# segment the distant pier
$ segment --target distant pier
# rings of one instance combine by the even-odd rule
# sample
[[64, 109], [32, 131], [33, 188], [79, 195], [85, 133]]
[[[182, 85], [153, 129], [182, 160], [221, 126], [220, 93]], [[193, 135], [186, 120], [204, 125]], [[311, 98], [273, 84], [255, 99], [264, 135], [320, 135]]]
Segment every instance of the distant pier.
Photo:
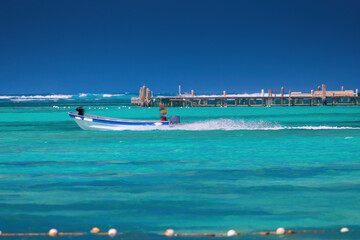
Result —
[[312, 91], [309, 93], [293, 92], [284, 93], [284, 88], [280, 88], [280, 93], [277, 94], [277, 89], [269, 89], [266, 94], [263, 89], [260, 94], [229, 94], [228, 96], [224, 90], [222, 95], [195, 95], [193, 90], [189, 93], [181, 94], [181, 88], [179, 85], [179, 96], [159, 96], [153, 97], [152, 92], [144, 86], [140, 88], [139, 97], [135, 97], [131, 99], [131, 104], [134, 106], [147, 107], [158, 107], [161, 103], [166, 107], [255, 107], [278, 106], [321, 106], [325, 105], [330, 106], [344, 106], [359, 105], [359, 96], [358, 89], [354, 90], [343, 90], [343, 88], [339, 91], [327, 91], [324, 83], [320, 89], [320, 85], [317, 91], [310, 90]]

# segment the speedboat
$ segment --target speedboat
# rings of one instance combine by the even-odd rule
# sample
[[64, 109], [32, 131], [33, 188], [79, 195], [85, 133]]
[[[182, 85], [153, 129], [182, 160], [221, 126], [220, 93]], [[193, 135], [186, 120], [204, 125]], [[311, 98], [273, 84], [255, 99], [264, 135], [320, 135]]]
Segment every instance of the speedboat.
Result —
[[156, 130], [156, 127], [166, 126], [168, 127], [172, 125], [180, 123], [180, 116], [172, 116], [170, 121], [150, 120], [140, 120], [122, 119], [105, 117], [85, 114], [84, 115], [80, 115], [76, 113], [68, 112], [69, 116], [78, 124], [78, 126], [84, 130], [125, 130], [130, 129], [128, 130], [144, 129], [154, 127]]

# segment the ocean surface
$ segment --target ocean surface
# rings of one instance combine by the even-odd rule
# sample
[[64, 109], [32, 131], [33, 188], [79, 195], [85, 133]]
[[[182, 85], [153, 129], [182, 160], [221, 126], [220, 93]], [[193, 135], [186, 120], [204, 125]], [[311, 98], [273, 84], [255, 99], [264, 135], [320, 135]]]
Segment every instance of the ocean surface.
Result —
[[[5, 232], [47, 232], [51, 227], [63, 232], [87, 232], [93, 227], [99, 227], [103, 232], [112, 227], [125, 234], [114, 237], [120, 239], [165, 239], [159, 234], [170, 228], [181, 233], [225, 233], [231, 229], [246, 233], [275, 230], [279, 227], [296, 230], [325, 230], [325, 233], [306, 233], [282, 236], [268, 236], [248, 235], [232, 237], [242, 239], [360, 239], [360, 107], [283, 107], [169, 108], [169, 115], [181, 115], [182, 124], [174, 128], [142, 130], [110, 131], [82, 131], [67, 114], [81, 104], [88, 114], [131, 119], [159, 119], [158, 108], [139, 108], [130, 106], [131, 94], [82, 94], [77, 95], [26, 95], [0, 96], [0, 231]], [[72, 237], [76, 239], [108, 239], [108, 236], [87, 236]], [[349, 227], [350, 233], [339, 233], [341, 227]], [[196, 239], [196, 237], [176, 237], [187, 239]], [[24, 239], [19, 236], [11, 239]]]

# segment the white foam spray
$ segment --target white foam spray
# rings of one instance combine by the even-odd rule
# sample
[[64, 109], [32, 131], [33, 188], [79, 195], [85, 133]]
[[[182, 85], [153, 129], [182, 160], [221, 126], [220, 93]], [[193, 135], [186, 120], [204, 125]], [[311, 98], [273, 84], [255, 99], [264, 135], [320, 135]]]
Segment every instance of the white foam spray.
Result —
[[332, 130], [355, 129], [360, 129], [360, 127], [349, 127], [327, 126], [297, 126], [293, 127], [289, 126], [283, 126], [279, 124], [274, 122], [264, 121], [249, 121], [239, 120], [221, 119], [213, 120], [182, 123], [177, 125], [169, 126], [129, 126], [131, 125], [123, 126], [93, 126], [94, 130], [115, 130], [119, 131], [124, 130], [135, 130], [141, 131], [156, 130], [175, 131], [173, 130], [190, 131], [214, 131], [219, 130], [228, 131], [245, 130], [249, 131], [254, 130], [305, 130]]

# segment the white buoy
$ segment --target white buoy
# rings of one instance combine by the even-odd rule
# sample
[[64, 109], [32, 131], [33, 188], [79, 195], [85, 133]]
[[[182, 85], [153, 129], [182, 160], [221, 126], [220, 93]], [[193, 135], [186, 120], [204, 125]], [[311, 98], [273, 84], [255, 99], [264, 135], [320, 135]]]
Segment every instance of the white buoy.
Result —
[[99, 233], [100, 231], [100, 229], [96, 227], [93, 227], [90, 232], [93, 233]]
[[349, 229], [345, 227], [341, 228], [340, 232], [342, 233], [350, 231], [349, 230]]
[[276, 234], [284, 234], [285, 233], [285, 229], [281, 227], [276, 230]]
[[56, 229], [50, 229], [48, 233], [49, 236], [56, 236], [58, 234], [58, 230]]
[[2, 231], [0, 229], [0, 237], [2, 235]]
[[165, 232], [165, 236], [173, 236], [174, 234], [174, 230], [172, 229], [167, 229]]
[[120, 107], [117, 108], [120, 109]]
[[113, 237], [117, 235], [117, 230], [113, 228], [111, 228], [110, 230], [109, 228], [108, 235], [111, 237]]
[[131, 109], [131, 107], [128, 107], [128, 109]]
[[228, 231], [227, 234], [228, 237], [235, 236], [236, 235], [236, 231], [231, 229], [231, 230]]
[[108, 107], [105, 108], [108, 109]]

